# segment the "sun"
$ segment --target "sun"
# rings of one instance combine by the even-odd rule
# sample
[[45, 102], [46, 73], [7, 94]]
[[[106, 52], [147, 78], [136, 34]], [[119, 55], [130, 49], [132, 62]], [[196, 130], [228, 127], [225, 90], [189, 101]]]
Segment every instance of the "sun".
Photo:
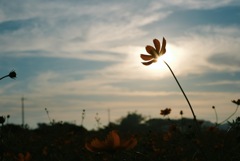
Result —
[[[142, 69], [152, 75], [159, 76], [164, 76], [169, 73], [169, 70], [164, 62], [165, 61], [169, 64], [175, 64], [174, 67], [176, 64], [176, 55], [173, 54], [177, 51], [175, 51], [175, 47], [173, 45], [169, 44], [167, 44], [166, 49], [166, 53], [163, 55], [159, 57], [157, 62], [150, 64], [152, 65], [146, 66], [142, 65]], [[142, 49], [138, 49], [138, 55], [141, 54], [146, 54], [146, 52], [145, 48], [140, 48]], [[140, 62], [143, 62], [142, 58], [141, 60], [140, 58]]]

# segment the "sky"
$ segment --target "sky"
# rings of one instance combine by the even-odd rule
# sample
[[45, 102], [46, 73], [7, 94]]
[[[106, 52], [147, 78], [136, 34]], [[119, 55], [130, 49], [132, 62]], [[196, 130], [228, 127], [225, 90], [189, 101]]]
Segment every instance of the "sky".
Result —
[[[162, 60], [166, 61], [174, 72], [192, 105], [198, 119], [221, 122], [234, 112], [237, 106], [230, 101], [240, 99], [240, 0], [234, 0], [134, 0], [67, 0], [38, 0], [34, 1], [30, 0], [19, 1], [15, 0], [0, 0], [0, 76], [4, 76], [14, 69], [17, 74], [17, 79], [6, 78], [0, 81], [0, 114], [4, 116], [11, 115], [7, 123], [22, 124], [21, 100], [24, 96], [24, 123], [28, 124], [30, 128], [36, 128], [38, 123], [47, 123], [51, 120], [68, 122], [82, 125], [88, 129], [98, 128], [96, 117], [100, 119], [101, 127], [106, 126], [109, 121], [115, 122], [129, 113], [135, 112], [144, 116], [148, 119], [153, 118], [164, 118], [159, 114], [161, 109], [172, 108], [169, 118], [174, 119], [179, 119], [181, 109], [184, 117], [193, 118], [190, 109], [170, 71]], [[152, 39], [158, 38], [161, 43], [164, 36], [167, 42], [165, 55], [160, 58], [158, 62], [146, 67], [141, 62], [140, 54], [146, 54], [145, 45], [153, 45]], [[217, 121], [212, 106], [216, 108], [218, 119]], [[231, 118], [235, 118], [240, 114], [240, 110]], [[82, 114], [84, 109], [85, 114], [82, 122]]]

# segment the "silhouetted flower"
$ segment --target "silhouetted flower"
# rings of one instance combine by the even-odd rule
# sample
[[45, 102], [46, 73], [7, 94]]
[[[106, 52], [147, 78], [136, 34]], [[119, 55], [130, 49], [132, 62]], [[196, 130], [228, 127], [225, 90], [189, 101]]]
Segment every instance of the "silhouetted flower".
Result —
[[231, 101], [239, 106], [240, 104], [240, 99], [239, 98], [236, 102], [236, 100], [233, 100]]
[[86, 149], [92, 152], [106, 152], [113, 153], [118, 150], [127, 150], [131, 149], [135, 147], [137, 143], [137, 141], [135, 137], [131, 137], [130, 139], [123, 141], [120, 138], [116, 131], [112, 130], [114, 131], [109, 132], [109, 133], [104, 141], [100, 141], [100, 140], [96, 138], [91, 141], [90, 143], [86, 143], [85, 145]]
[[147, 52], [151, 55], [149, 55], [141, 54], [140, 57], [145, 61], [147, 62], [142, 62], [142, 64], [147, 65], [149, 65], [155, 62], [157, 62], [158, 57], [160, 57], [160, 56], [165, 54], [166, 50], [166, 41], [164, 37], [163, 36], [162, 45], [162, 49], [160, 43], [158, 39], [154, 39], [153, 41], [155, 48], [152, 46], [148, 45], [145, 47]]
[[170, 108], [166, 108], [166, 109], [160, 111], [160, 115], [161, 115], [165, 116], [170, 114], [171, 110]]

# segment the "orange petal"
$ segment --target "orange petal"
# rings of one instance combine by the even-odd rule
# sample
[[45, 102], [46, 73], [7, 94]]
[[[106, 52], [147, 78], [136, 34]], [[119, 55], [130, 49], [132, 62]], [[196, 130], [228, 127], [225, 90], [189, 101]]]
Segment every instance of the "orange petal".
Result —
[[166, 41], [164, 37], [163, 38], [162, 43], [162, 47], [160, 53], [161, 55], [165, 54], [166, 50]]
[[122, 142], [121, 145], [122, 148], [128, 150], [134, 148], [137, 144], [137, 140], [133, 137], [128, 140]]
[[147, 61], [152, 59], [155, 58], [151, 55], [147, 55], [141, 54], [140, 56], [143, 60]]
[[158, 39], [154, 39], [153, 42], [157, 52], [158, 54], [160, 50], [160, 45], [161, 47], [159, 40]]
[[155, 59], [156, 57], [155, 52], [157, 51], [151, 46], [149, 45], [145, 47], [147, 52], [153, 56]]
[[107, 137], [106, 141], [109, 147], [114, 147], [114, 148], [119, 146], [120, 144], [120, 138], [116, 131], [112, 130], [114, 131], [109, 132], [108, 136]]

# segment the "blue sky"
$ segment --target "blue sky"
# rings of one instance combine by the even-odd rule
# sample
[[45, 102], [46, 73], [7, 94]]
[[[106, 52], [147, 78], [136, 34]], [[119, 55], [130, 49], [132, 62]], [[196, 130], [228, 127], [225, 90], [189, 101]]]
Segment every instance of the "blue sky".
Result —
[[161, 61], [148, 67], [142, 65], [139, 55], [146, 53], [145, 46], [152, 45], [152, 39], [157, 38], [161, 41], [164, 36], [167, 41], [167, 53], [162, 57], [172, 68], [191, 102], [198, 119], [205, 119], [215, 122], [215, 114], [211, 107], [216, 106], [220, 123], [234, 111], [236, 106], [230, 101], [240, 99], [240, 2], [236, 0], [178, 0], [174, 1], [140, 0], [121, 1], [97, 0], [88, 1], [72, 0], [66, 1], [62, 0], [54, 1], [33, 1], [29, 0], [21, 1], [14, 0], [10, 1], [0, 0], [0, 72], [2, 76], [14, 69], [17, 73], [17, 80], [5, 79], [1, 80], [0, 98], [0, 115], [10, 115], [9, 123], [21, 124], [21, 97], [25, 96], [25, 123], [34, 128], [38, 122], [49, 123], [48, 117], [44, 109], [48, 109], [51, 119], [58, 121], [74, 122], [79, 125], [81, 121], [82, 109], [86, 110], [84, 126], [90, 129], [97, 127], [95, 117], [97, 112], [101, 120], [102, 126], [108, 124], [108, 108], [110, 112], [110, 120], [114, 122], [129, 112], [137, 112], [151, 118], [160, 118], [159, 111], [167, 107], [172, 109], [171, 118], [176, 119], [180, 118], [179, 111], [183, 110], [185, 117], [192, 117], [187, 103], [166, 65]]

